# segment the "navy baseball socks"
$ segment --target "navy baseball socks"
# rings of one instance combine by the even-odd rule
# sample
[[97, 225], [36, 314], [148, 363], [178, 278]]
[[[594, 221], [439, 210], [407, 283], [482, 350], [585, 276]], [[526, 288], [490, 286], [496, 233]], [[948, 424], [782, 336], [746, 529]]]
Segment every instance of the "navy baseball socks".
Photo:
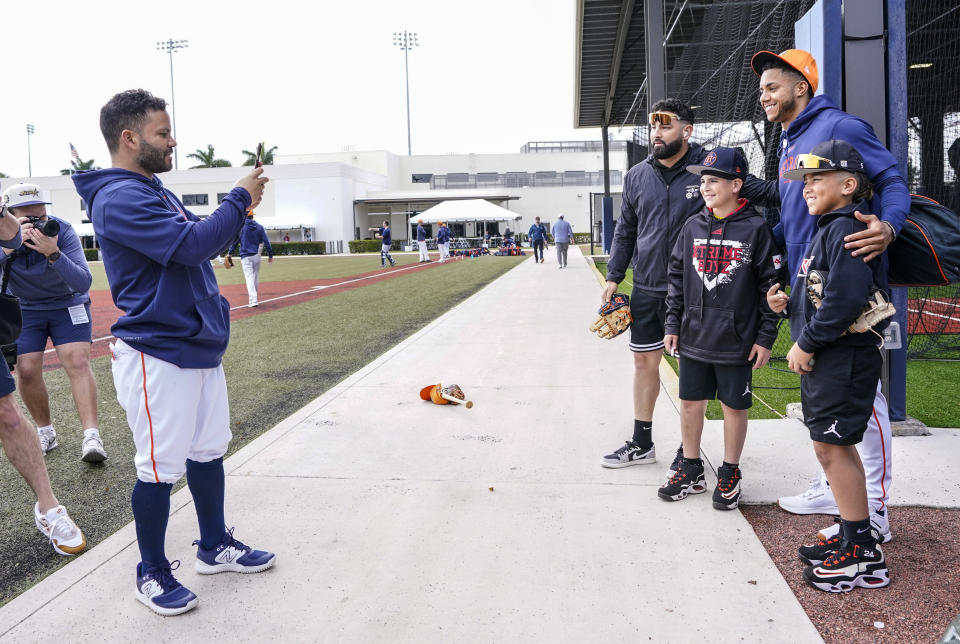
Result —
[[137, 566], [137, 576], [135, 590], [135, 598], [156, 613], [165, 616], [175, 615], [189, 611], [198, 604], [197, 596], [177, 581], [172, 571], [179, 567], [179, 561], [170, 562], [166, 559], [164, 547], [166, 529], [169, 515], [172, 484], [158, 483], [148, 483], [138, 480], [134, 487], [131, 500], [141, 561]]
[[[133, 490], [132, 501], [141, 560], [137, 567], [136, 599], [158, 614], [166, 616], [176, 615], [189, 611], [199, 603], [198, 597], [175, 578], [172, 572], [179, 567], [180, 561], [168, 562], [164, 549], [165, 535], [170, 508], [171, 484], [148, 483], [138, 480]], [[204, 463], [187, 460], [187, 479], [197, 513], [201, 539], [194, 542], [198, 547], [196, 569], [203, 574], [226, 572], [259, 572], [272, 566], [276, 560], [273, 553], [255, 550], [233, 538], [232, 531], [225, 528], [223, 508], [225, 482], [222, 458]]]
[[654, 445], [652, 441], [652, 421], [634, 420], [633, 438], [612, 453], [602, 457], [601, 465], [610, 468], [619, 468], [634, 465], [651, 464], [656, 462], [656, 454]]
[[227, 530], [225, 526], [224, 511], [225, 478], [222, 457], [205, 463], [187, 460], [187, 480], [196, 508], [201, 538], [192, 543], [198, 547], [196, 569], [200, 574], [213, 574], [224, 572], [255, 573], [271, 567], [275, 561], [275, 554], [254, 549], [233, 538], [233, 528]]

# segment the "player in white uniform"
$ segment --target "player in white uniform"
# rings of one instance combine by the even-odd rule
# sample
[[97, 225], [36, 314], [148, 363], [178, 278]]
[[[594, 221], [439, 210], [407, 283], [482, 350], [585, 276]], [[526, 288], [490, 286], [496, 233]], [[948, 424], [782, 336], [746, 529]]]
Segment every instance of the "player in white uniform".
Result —
[[88, 207], [101, 250], [115, 305], [125, 312], [113, 326], [112, 369], [119, 402], [125, 409], [136, 447], [137, 480], [131, 497], [141, 561], [137, 568], [135, 597], [162, 616], [186, 612], [198, 604], [197, 596], [175, 580], [164, 547], [172, 486], [186, 473], [200, 528], [196, 566], [198, 573], [258, 572], [274, 565], [274, 554], [252, 549], [235, 539], [224, 518], [224, 456], [231, 438], [226, 384], [221, 361], [229, 340], [229, 305], [220, 292], [209, 260], [236, 237], [244, 223], [246, 211], [259, 203], [266, 180], [260, 167], [238, 181], [217, 210], [203, 221], [184, 209], [177, 197], [163, 186], [156, 174], [170, 170], [174, 141], [164, 101], [143, 90], [130, 90], [116, 95], [101, 109], [100, 126], [112, 157], [112, 168], [72, 175], [76, 186]]

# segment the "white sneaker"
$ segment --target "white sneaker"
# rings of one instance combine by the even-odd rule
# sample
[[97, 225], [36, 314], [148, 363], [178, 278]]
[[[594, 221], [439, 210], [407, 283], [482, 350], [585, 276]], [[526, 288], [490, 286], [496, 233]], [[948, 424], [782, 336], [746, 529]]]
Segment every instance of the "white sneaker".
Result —
[[51, 427], [47, 428], [38, 428], [37, 431], [42, 452], [46, 454], [58, 446], [57, 438], [55, 430]]
[[796, 514], [827, 514], [840, 515], [832, 490], [823, 476], [811, 481], [809, 489], [799, 495], [779, 498], [778, 502], [779, 506], [786, 511]]
[[93, 433], [85, 436], [82, 443], [82, 450], [81, 461], [92, 463], [98, 463], [107, 459], [102, 440], [98, 433]]
[[69, 556], [77, 554], [84, 550], [86, 546], [86, 540], [82, 532], [69, 516], [65, 508], [61, 505], [55, 508], [56, 515], [52, 522], [45, 513], [40, 512], [38, 503], [35, 503], [35, 523], [37, 528], [47, 537], [55, 551], [60, 555]]
[[[872, 528], [878, 533], [880, 543], [884, 544], [892, 541], [892, 535], [889, 523], [889, 519], [885, 510], [879, 510], [870, 514], [870, 520]], [[828, 527], [823, 529], [818, 533], [817, 538], [821, 541], [826, 541], [832, 538], [838, 534], [840, 529], [840, 523], [838, 519], [835, 519], [835, 523]]]

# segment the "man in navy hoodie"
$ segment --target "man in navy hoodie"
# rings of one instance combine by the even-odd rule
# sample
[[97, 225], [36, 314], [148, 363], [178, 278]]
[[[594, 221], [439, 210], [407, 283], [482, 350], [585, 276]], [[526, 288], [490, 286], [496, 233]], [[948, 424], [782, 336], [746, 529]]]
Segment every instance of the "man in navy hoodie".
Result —
[[247, 220], [234, 247], [232, 252], [239, 252], [248, 292], [248, 306], [253, 307], [259, 306], [258, 297], [259, 274], [261, 262], [261, 243], [268, 254], [268, 263], [272, 263], [273, 259], [272, 247], [263, 226], [254, 221], [254, 213], [251, 209], [247, 214]]
[[221, 362], [229, 341], [229, 304], [220, 292], [210, 261], [240, 233], [247, 211], [260, 203], [266, 178], [261, 167], [240, 179], [213, 214], [202, 220], [185, 209], [179, 199], [162, 184], [157, 174], [171, 170], [174, 141], [165, 102], [143, 90], [129, 90], [116, 95], [101, 109], [100, 126], [110, 152], [113, 168], [74, 174], [72, 178], [87, 206], [101, 249], [114, 302], [124, 313], [113, 326], [112, 368], [118, 399], [127, 414], [136, 449], [137, 478], [131, 499], [141, 560], [137, 567], [135, 598], [160, 615], [176, 615], [196, 607], [199, 598], [176, 580], [164, 550], [172, 486], [185, 474], [195, 504], [200, 532], [196, 562], [197, 573], [258, 572], [274, 565], [274, 554], [253, 549], [234, 538], [224, 519], [225, 480], [222, 460], [231, 438], [226, 383]]
[[[868, 122], [840, 110], [826, 95], [815, 96], [819, 79], [816, 61], [807, 51], [792, 49], [778, 54], [761, 50], [750, 61], [754, 72], [760, 76], [760, 102], [769, 121], [781, 123], [779, 182], [768, 182], [778, 188], [763, 195], [745, 189], [744, 195], [755, 203], [781, 206], [780, 224], [773, 230], [778, 241], [786, 246], [789, 276], [795, 276], [806, 247], [816, 233], [816, 219], [809, 216], [802, 181], [790, 181], [783, 175], [796, 167], [799, 155], [808, 154], [817, 144], [834, 139], [845, 140], [860, 152], [865, 164], [865, 173], [878, 195], [869, 205], [874, 214], [857, 210], [854, 217], [867, 225], [866, 229], [847, 235], [845, 247], [855, 256], [869, 261], [881, 255], [899, 231], [909, 210], [909, 194], [896, 160], [878, 139]], [[871, 520], [885, 542], [891, 538], [886, 508], [892, 476], [892, 436], [887, 405], [878, 380], [871, 418], [863, 441], [857, 446], [865, 469], [871, 508]], [[806, 492], [779, 500], [780, 507], [788, 511], [801, 514], [825, 513], [840, 514], [828, 483], [821, 471]], [[839, 527], [835, 524], [819, 532], [827, 540], [837, 534]]]

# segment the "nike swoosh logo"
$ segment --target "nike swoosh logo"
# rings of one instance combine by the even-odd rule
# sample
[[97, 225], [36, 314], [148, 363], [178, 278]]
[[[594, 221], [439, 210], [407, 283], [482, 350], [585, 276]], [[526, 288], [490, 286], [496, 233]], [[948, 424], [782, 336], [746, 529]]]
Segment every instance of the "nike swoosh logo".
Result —
[[857, 530], [857, 534], [861, 534], [869, 530], [871, 528], [865, 528], [863, 529], [859, 529]]
[[816, 575], [822, 577], [830, 577], [847, 576], [845, 571], [827, 571], [821, 568], [817, 568], [815, 571]]

